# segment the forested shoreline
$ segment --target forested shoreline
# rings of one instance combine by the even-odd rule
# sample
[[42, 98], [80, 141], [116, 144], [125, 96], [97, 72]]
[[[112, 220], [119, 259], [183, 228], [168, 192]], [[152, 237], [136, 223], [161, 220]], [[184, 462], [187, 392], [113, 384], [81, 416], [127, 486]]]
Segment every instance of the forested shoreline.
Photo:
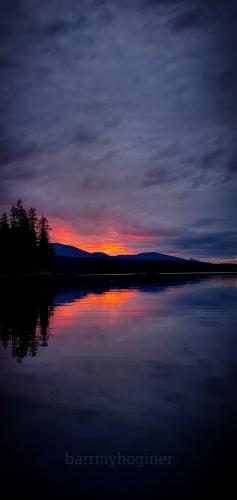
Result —
[[35, 208], [26, 209], [23, 204], [20, 198], [16, 204], [11, 207], [9, 214], [3, 213], [0, 219], [0, 272], [9, 274], [17, 272], [28, 272], [51, 271], [53, 267], [53, 252], [50, 241], [50, 228], [47, 219], [44, 215], [39, 216]]

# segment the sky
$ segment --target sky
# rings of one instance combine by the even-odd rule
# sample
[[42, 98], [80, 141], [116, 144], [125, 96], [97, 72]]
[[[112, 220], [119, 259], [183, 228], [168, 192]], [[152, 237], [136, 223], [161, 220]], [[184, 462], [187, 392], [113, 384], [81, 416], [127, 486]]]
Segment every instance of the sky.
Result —
[[234, 0], [0, 0], [0, 211], [7, 210], [20, 196], [26, 206], [34, 206], [49, 218], [53, 241], [75, 245], [89, 251], [106, 251], [111, 254], [158, 251], [186, 257], [210, 260], [234, 259], [237, 254], [236, 209], [237, 131], [237, 4]]

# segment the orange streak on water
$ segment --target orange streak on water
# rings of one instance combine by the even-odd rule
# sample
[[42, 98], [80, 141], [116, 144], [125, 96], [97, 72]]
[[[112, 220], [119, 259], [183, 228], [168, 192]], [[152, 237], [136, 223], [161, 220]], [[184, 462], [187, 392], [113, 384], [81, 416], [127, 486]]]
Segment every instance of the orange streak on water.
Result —
[[74, 301], [60, 305], [55, 308], [53, 320], [53, 325], [56, 329], [59, 328], [60, 330], [65, 327], [71, 327], [77, 323], [79, 316], [95, 317], [99, 315], [101, 312], [109, 315], [110, 319], [113, 318], [113, 322], [117, 321], [120, 315], [122, 318], [122, 308], [128, 301], [136, 295], [136, 292], [132, 290], [114, 290], [99, 294], [91, 293], [84, 297], [77, 299]]

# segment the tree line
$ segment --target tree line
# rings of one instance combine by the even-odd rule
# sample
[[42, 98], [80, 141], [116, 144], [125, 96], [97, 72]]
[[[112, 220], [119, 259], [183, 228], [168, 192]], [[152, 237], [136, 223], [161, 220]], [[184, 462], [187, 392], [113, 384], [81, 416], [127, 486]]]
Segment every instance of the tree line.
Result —
[[12, 206], [9, 214], [3, 213], [0, 219], [0, 270], [2, 273], [23, 272], [51, 271], [53, 263], [53, 253], [50, 241], [50, 229], [46, 216], [39, 216], [35, 208], [25, 209], [20, 198], [16, 205]]

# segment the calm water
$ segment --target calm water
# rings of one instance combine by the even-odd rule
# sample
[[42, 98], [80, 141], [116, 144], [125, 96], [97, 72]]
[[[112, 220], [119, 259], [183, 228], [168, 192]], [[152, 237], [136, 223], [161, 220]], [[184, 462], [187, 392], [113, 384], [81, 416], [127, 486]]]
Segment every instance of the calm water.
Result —
[[[192, 493], [192, 497], [206, 491], [207, 483], [210, 489], [223, 487], [225, 492], [231, 482], [235, 451], [234, 444], [237, 416], [236, 393], [236, 337], [237, 313], [236, 306], [237, 279], [232, 275], [207, 278], [171, 281], [160, 285], [123, 288], [107, 287], [103, 289], [62, 291], [55, 295], [22, 291], [2, 294], [0, 320], [0, 358], [1, 366], [0, 385], [1, 407], [1, 486], [6, 483], [9, 493], [14, 489], [33, 499], [49, 493], [57, 498], [122, 498], [125, 494], [139, 498], [158, 498], [160, 494]], [[168, 457], [162, 465], [150, 457]], [[107, 458], [107, 464], [95, 463], [102, 456]]]

